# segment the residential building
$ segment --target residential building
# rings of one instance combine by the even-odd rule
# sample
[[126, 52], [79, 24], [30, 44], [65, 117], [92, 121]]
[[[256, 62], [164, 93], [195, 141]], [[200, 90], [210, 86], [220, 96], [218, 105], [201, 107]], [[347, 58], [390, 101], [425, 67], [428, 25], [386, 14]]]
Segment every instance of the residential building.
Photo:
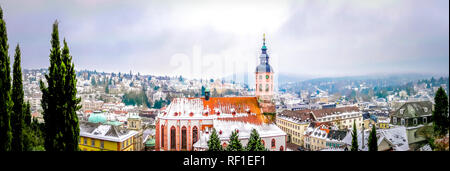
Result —
[[80, 122], [80, 131], [79, 146], [80, 150], [85, 151], [133, 151], [134, 137], [138, 132], [111, 125], [104, 125], [100, 123]]
[[423, 101], [421, 102], [408, 102], [404, 104], [396, 110], [391, 113], [391, 124], [405, 126], [407, 130], [408, 140], [410, 144], [418, 143], [425, 140], [424, 136], [417, 133], [419, 129], [426, 125], [431, 125], [432, 119], [432, 110], [433, 106], [430, 101]]

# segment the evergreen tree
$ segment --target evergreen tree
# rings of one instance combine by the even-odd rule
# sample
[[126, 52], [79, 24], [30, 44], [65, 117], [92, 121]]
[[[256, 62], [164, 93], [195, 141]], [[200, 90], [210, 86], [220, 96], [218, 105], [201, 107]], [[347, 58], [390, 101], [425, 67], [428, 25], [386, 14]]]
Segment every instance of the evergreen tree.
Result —
[[215, 129], [213, 128], [212, 132], [209, 139], [207, 143], [208, 143], [208, 151], [223, 151], [223, 149], [220, 143], [220, 140], [217, 133]]
[[447, 134], [449, 130], [449, 115], [448, 117], [449, 112], [449, 108], [448, 97], [445, 91], [441, 86], [437, 91], [434, 99], [435, 101], [435, 107], [433, 112], [432, 113], [433, 121], [433, 125], [434, 131], [436, 135], [441, 136]]
[[91, 85], [94, 86], [96, 85], [95, 77], [91, 77]]
[[233, 131], [229, 139], [229, 143], [227, 147], [227, 151], [244, 151], [244, 149], [241, 143], [238, 138], [238, 131], [236, 130], [234, 131]]
[[45, 75], [48, 84], [47, 87], [41, 79], [40, 84], [42, 94], [41, 104], [43, 109], [43, 114], [45, 122], [44, 128], [45, 140], [44, 146], [47, 151], [73, 151], [78, 150], [79, 126], [76, 111], [82, 107], [78, 105], [81, 100], [80, 98], [76, 98], [76, 75], [72, 61], [66, 41], [64, 39], [64, 47], [61, 53], [58, 29], [58, 22], [54, 21], [52, 34], [49, 73]]
[[246, 148], [247, 151], [264, 151], [266, 150], [264, 146], [261, 141], [261, 137], [260, 139], [258, 132], [257, 133], [256, 129], [252, 129], [251, 135], [250, 136], [249, 141]]
[[65, 81], [65, 87], [64, 85], [65, 93], [65, 106], [64, 104], [66, 114], [65, 117], [64, 138], [64, 142], [65, 148], [61, 150], [72, 151], [78, 151], [78, 145], [80, 129], [79, 126], [78, 117], [76, 113], [82, 106], [78, 104], [81, 102], [81, 98], [76, 97], [77, 93], [76, 84], [77, 82], [75, 69], [74, 64], [72, 61], [72, 57], [70, 54], [68, 46], [66, 41], [64, 39], [64, 45], [62, 53], [63, 66], [66, 66]]
[[10, 118], [12, 113], [11, 109], [13, 104], [11, 98], [11, 86], [10, 65], [10, 59], [8, 53], [9, 46], [7, 42], [8, 41], [5, 21], [3, 19], [3, 12], [0, 6], [0, 151], [9, 151], [11, 148], [11, 142], [12, 138]]
[[369, 149], [369, 151], [378, 151], [378, 147], [377, 143], [378, 139], [377, 141], [376, 130], [375, 125], [372, 126], [372, 131], [370, 132], [368, 145]]
[[24, 107], [24, 96], [22, 80], [21, 64], [21, 54], [19, 45], [17, 45], [15, 50], [15, 54], [13, 68], [13, 80], [12, 95], [13, 107], [11, 119], [12, 134], [11, 149], [13, 151], [24, 151], [23, 144], [23, 138], [24, 120], [25, 118], [23, 109]]
[[351, 151], [358, 151], [358, 142], [357, 133], [356, 124], [355, 121], [353, 125], [352, 138], [352, 142]]
[[31, 126], [32, 117], [31, 116], [31, 107], [29, 101], [27, 101], [25, 105], [24, 103], [24, 119], [25, 127], [27, 127]]

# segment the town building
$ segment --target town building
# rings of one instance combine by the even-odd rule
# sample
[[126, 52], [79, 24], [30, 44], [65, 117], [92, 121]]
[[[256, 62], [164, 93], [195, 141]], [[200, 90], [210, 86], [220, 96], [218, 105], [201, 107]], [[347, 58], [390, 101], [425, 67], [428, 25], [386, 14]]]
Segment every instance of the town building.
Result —
[[409, 144], [419, 143], [425, 141], [425, 137], [417, 132], [418, 130], [427, 125], [430, 125], [432, 121], [432, 114], [433, 106], [432, 102], [428, 101], [424, 101], [420, 102], [408, 102], [404, 104], [396, 110], [391, 113], [391, 124], [405, 126], [407, 130], [408, 140]]
[[138, 132], [122, 128], [122, 127], [111, 125], [105, 125], [100, 123], [80, 122], [80, 131], [79, 146], [80, 150], [85, 151], [133, 151], [134, 137]]
[[262, 50], [262, 52], [259, 58], [260, 58], [260, 64], [257, 66], [255, 74], [255, 78], [256, 84], [255, 93], [256, 97], [262, 100], [263, 101], [271, 101], [273, 97], [273, 93], [274, 89], [273, 84], [274, 79], [273, 78], [273, 68], [270, 66], [269, 61], [269, 56], [267, 52], [267, 49], [265, 40], [265, 34], [264, 34]]
[[[404, 126], [398, 126], [387, 129], [377, 129], [376, 131], [378, 151], [406, 151], [410, 150], [410, 149], [406, 132], [408, 132]], [[358, 131], [357, 136], [358, 145], [359, 151], [368, 151], [369, 147], [368, 148], [368, 143], [371, 130], [367, 129], [369, 130], [364, 130], [364, 134], [361, 129]], [[352, 133], [347, 133], [346, 137], [342, 140], [345, 144], [344, 150], [348, 151], [351, 149], [352, 139]]]
[[285, 110], [276, 115], [276, 123], [279, 128], [285, 132], [288, 136], [288, 142], [301, 146], [304, 146], [303, 138], [304, 132], [314, 118], [310, 112], [306, 112], [302, 113], [299, 111], [295, 111]]
[[[239, 135], [243, 144], [246, 144], [248, 137], [246, 129], [251, 127], [263, 131], [258, 133], [262, 139], [270, 142], [275, 141], [275, 146], [268, 149], [275, 150], [283, 150], [286, 146], [286, 134], [280, 129], [273, 124], [269, 123], [268, 119], [263, 116], [262, 110], [259, 106], [258, 101], [256, 97], [209, 97], [209, 92], [205, 92], [205, 98], [177, 98], [162, 112], [157, 116], [156, 121], [155, 149], [158, 151], [184, 151], [201, 150], [207, 147], [206, 141], [213, 127], [218, 131], [219, 135], [221, 130], [224, 136], [222, 137], [223, 143], [227, 144], [227, 132], [234, 128], [241, 130]], [[198, 148], [194, 150], [194, 143]], [[196, 143], [200, 140], [201, 143]]]
[[142, 120], [137, 114], [135, 114], [128, 117], [127, 125], [127, 129], [132, 130], [137, 132], [138, 133], [134, 136], [133, 147], [133, 151], [143, 151], [145, 150], [143, 133]]

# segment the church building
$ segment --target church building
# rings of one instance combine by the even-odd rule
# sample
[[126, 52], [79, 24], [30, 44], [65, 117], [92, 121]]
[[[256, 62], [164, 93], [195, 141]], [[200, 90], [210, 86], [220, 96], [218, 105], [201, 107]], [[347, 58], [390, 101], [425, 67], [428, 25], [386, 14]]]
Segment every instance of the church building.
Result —
[[246, 146], [252, 129], [257, 130], [266, 149], [272, 151], [284, 151], [286, 147], [287, 134], [274, 124], [269, 121], [263, 114], [267, 111], [266, 108], [275, 109], [272, 102], [273, 94], [273, 71], [268, 62], [267, 50], [264, 37], [260, 64], [256, 70], [256, 80], [257, 86], [256, 97], [210, 97], [209, 89], [205, 90], [205, 96], [200, 98], [175, 98], [172, 103], [156, 117], [155, 124], [156, 128], [155, 143], [155, 151], [203, 151], [208, 149], [207, 142], [213, 127], [217, 132], [223, 148], [227, 146], [231, 132], [238, 131], [239, 139], [244, 147]]

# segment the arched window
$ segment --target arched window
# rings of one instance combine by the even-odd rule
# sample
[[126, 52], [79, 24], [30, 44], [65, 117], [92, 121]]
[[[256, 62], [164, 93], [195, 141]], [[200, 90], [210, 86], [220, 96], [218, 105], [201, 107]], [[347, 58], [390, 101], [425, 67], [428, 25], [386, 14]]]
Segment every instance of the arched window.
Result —
[[261, 93], [262, 89], [262, 84], [260, 84], [259, 86], [259, 90]]
[[271, 147], [274, 148], [276, 147], [275, 139], [272, 139], [271, 143]]
[[198, 138], [198, 129], [195, 125], [193, 128], [192, 135], [193, 138], [192, 139], [193, 144], [197, 142]]
[[266, 92], [270, 91], [269, 90], [269, 86], [270, 85], [266, 84]]
[[161, 125], [161, 146], [163, 149], [164, 145], [164, 136], [165, 130], [164, 129], [164, 125]]
[[280, 146], [280, 151], [284, 151], [284, 150], [283, 146]]
[[171, 141], [170, 139], [171, 144], [170, 146], [171, 150], [177, 149], [176, 148], [176, 130], [174, 126], [172, 126], [171, 129], [170, 133]]
[[187, 149], [187, 137], [186, 133], [187, 135], [187, 130], [185, 126], [183, 126], [182, 129], [182, 134], [181, 132], [182, 136], [182, 149], [185, 150]]

